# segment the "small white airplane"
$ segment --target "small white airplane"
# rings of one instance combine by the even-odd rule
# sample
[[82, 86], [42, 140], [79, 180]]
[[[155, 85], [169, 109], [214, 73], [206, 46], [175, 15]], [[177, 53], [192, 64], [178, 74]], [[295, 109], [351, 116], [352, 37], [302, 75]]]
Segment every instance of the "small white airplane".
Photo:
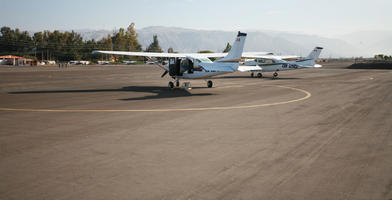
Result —
[[251, 54], [247, 55], [244, 53], [243, 57], [250, 58], [255, 58], [244, 62], [244, 65], [239, 66], [238, 71], [245, 72], [251, 72], [251, 77], [254, 77], [255, 73], [257, 73], [256, 77], [260, 78], [264, 77], [263, 76], [262, 72], [274, 72], [273, 76], [274, 78], [278, 77], [278, 71], [292, 70], [296, 69], [305, 68], [310, 68], [314, 67], [316, 68], [323, 67], [315, 62], [319, 57], [323, 48], [321, 47], [315, 47], [309, 55], [305, 58], [301, 58], [298, 56], [286, 56], [264, 55], [259, 55]]
[[[162, 53], [140, 52], [105, 51], [98, 50], [91, 53], [96, 54], [100, 53], [103, 54], [124, 55], [131, 56], [140, 56], [145, 57], [152, 61], [152, 58], [169, 58], [169, 61], [167, 65], [163, 65], [155, 61], [154, 64], [163, 69], [164, 73], [160, 76], [163, 77], [168, 73], [174, 80], [174, 84], [171, 80], [168, 84], [169, 88], [179, 87], [180, 85], [179, 81], [182, 79], [205, 79], [207, 82], [207, 87], [211, 88], [213, 86], [213, 82], [209, 78], [214, 76], [237, 71], [239, 66], [239, 62], [242, 56], [244, 46], [247, 34], [239, 32], [234, 42], [231, 50], [227, 53], [209, 53], [205, 54], [197, 53]], [[213, 62], [208, 58], [212, 57], [223, 57]]]

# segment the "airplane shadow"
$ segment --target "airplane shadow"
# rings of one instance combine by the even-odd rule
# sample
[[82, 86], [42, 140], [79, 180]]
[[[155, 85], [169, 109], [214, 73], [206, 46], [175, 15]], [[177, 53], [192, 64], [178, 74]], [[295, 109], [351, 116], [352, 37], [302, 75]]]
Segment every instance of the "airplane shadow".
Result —
[[296, 80], [301, 79], [303, 78], [291, 77], [280, 77], [276, 78], [270, 77], [265, 77], [261, 79], [277, 80]]
[[[260, 79], [260, 78], [253, 77], [247, 76], [224, 76], [220, 77], [216, 77], [213, 79], [232, 79], [239, 78], [256, 79]], [[302, 78], [290, 77], [282, 77], [274, 78], [271, 76], [272, 77], [264, 76], [261, 80], [269, 79], [270, 80], [293, 80], [300, 79]]]
[[[214, 94], [208, 93], [204, 93], [192, 94], [187, 90], [179, 88], [174, 89], [170, 89], [166, 87], [152, 86], [128, 86], [123, 88], [113, 89], [98, 89], [76, 90], [53, 90], [31, 91], [9, 92], [9, 94], [45, 94], [68, 93], [85, 93], [108, 92], [135, 92], [152, 93], [156, 95], [149, 95], [141, 97], [128, 98], [124, 99], [117, 99], [120, 100], [126, 101], [154, 99], [175, 98], [183, 97], [202, 96], [209, 96]], [[197, 88], [196, 86], [192, 88]]]
[[253, 78], [249, 76], [218, 76], [220, 77], [215, 77], [211, 79], [232, 79], [239, 78], [237, 79], [246, 78]]

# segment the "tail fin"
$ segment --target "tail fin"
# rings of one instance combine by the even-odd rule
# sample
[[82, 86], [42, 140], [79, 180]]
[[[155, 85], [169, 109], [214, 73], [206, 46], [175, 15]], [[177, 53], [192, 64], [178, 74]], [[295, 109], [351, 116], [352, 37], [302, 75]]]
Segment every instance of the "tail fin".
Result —
[[306, 57], [307, 59], [316, 60], [318, 59], [321, 53], [321, 51], [324, 49], [321, 47], [315, 47], [313, 51]]
[[323, 48], [321, 47], [315, 47], [312, 51], [306, 58], [296, 61], [296, 63], [301, 65], [303, 67], [321, 67], [321, 65], [316, 64], [316, 61], [319, 57]]
[[247, 34], [245, 33], [238, 32], [238, 34], [235, 41], [234, 42], [231, 49], [226, 56], [216, 61], [219, 62], [239, 62], [242, 56], [243, 51], [246, 38]]

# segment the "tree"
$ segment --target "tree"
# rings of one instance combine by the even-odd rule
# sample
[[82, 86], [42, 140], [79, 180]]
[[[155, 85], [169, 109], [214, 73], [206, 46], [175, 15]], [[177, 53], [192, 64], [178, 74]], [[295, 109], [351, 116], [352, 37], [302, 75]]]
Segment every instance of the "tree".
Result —
[[230, 44], [231, 43], [227, 43], [226, 47], [223, 52], [224, 53], [226, 53], [230, 51], [232, 47]]
[[125, 30], [122, 28], [120, 28], [118, 32], [112, 37], [113, 45], [113, 50], [118, 51], [126, 51], [128, 50], [126, 38], [125, 34]]
[[33, 51], [34, 47], [34, 45], [32, 39], [27, 31], [22, 32], [18, 29], [12, 30], [11, 28], [7, 27], [2, 27], [0, 31], [1, 35], [0, 36], [0, 53], [3, 54], [14, 54], [20, 56], [28, 55], [29, 54]]
[[[137, 51], [141, 51], [142, 48], [137, 39], [137, 35], [134, 29], [134, 24], [132, 23], [126, 30], [121, 28], [119, 31], [98, 41], [93, 40], [85, 41], [81, 36], [81, 35], [73, 31], [69, 32], [63, 32], [56, 30], [52, 32], [48, 31], [36, 32], [31, 37], [27, 31], [21, 31], [18, 29], [12, 29], [8, 27], [2, 27], [0, 30], [0, 55], [5, 55], [9, 54], [26, 57], [35, 57], [40, 60], [55, 60], [59, 61], [82, 60], [94, 60], [103, 59], [103, 55], [90, 54], [94, 50], [102, 50]], [[118, 56], [120, 59], [128, 56]]]
[[172, 47], [168, 48], [168, 51], [166, 52], [170, 53], [174, 53], [174, 49]]
[[128, 47], [129, 51], [142, 51], [142, 47], [138, 41], [137, 38], [138, 35], [137, 34], [134, 27], [136, 26], [134, 25], [136, 24], [132, 23], [131, 24], [127, 29], [127, 33]]
[[146, 52], [157, 52], [161, 53], [163, 52], [160, 46], [159, 45], [158, 37], [157, 35], [153, 35], [153, 42], [150, 44], [146, 50]]

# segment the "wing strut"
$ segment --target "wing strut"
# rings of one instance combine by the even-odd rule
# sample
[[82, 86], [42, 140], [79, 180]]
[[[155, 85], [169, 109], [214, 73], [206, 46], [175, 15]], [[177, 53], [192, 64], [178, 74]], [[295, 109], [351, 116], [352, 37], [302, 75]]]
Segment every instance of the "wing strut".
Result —
[[146, 56], [147, 59], [152, 62], [159, 67], [165, 71], [161, 76], [162, 79], [168, 72], [169, 72], [167, 68], [160, 64], [159, 62], [155, 61], [150, 57]]

